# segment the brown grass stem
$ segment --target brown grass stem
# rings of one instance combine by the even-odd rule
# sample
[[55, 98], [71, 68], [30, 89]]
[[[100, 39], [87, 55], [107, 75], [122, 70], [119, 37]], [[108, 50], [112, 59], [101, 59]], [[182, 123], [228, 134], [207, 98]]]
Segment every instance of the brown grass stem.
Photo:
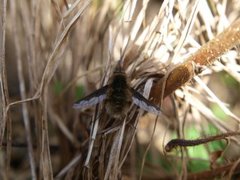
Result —
[[[25, 128], [27, 143], [28, 150], [29, 162], [30, 163], [32, 179], [37, 179], [36, 173], [35, 171], [36, 167], [33, 152], [32, 137], [30, 129], [29, 114], [26, 103], [22, 103], [22, 110], [23, 120]], [[12, 33], [14, 36], [14, 41], [16, 52], [17, 59], [16, 57], [18, 73], [19, 85], [21, 99], [26, 99], [26, 89], [23, 71], [23, 66], [21, 56], [22, 58], [20, 47], [20, 42], [16, 26], [13, 26], [12, 30], [13, 32]], [[16, 13], [16, 8], [15, 3], [11, 2], [10, 4], [10, 8], [12, 21], [13, 22], [17, 20]], [[16, 24], [18, 23], [16, 22], [15, 22]]]
[[7, 4], [7, 0], [1, 0], [0, 3], [1, 4], [0, 9], [0, 60], [0, 71], [1, 101], [2, 110], [0, 113], [0, 144], [2, 144], [5, 132], [6, 124], [7, 126], [7, 151], [6, 162], [5, 167], [4, 165], [5, 170], [3, 174], [4, 177], [7, 178], [9, 177], [9, 173], [11, 156], [11, 144], [12, 128], [12, 124], [11, 119], [8, 115], [6, 108], [9, 103], [9, 94], [7, 81], [6, 70], [5, 50], [6, 34], [6, 20]]
[[[240, 44], [240, 19], [239, 19], [234, 22], [226, 29], [221, 33], [207, 43], [202, 46], [197, 52], [192, 55], [181, 64], [172, 70], [167, 78], [166, 87], [164, 91], [164, 97], [168, 96], [170, 94], [179, 88], [192, 79], [195, 74], [194, 71], [197, 65], [198, 66], [209, 66], [219, 57], [232, 48], [239, 44]], [[156, 101], [160, 101], [157, 97], [161, 98], [157, 94], [161, 94], [162, 88], [161, 88], [163, 83], [161, 79], [153, 87], [151, 93], [151, 97], [155, 97]]]
[[229, 133], [218, 134], [220, 135], [210, 136], [205, 138], [193, 140], [179, 139], [173, 139], [167, 143], [167, 145], [165, 147], [166, 152], [170, 152], [173, 148], [180, 147], [196, 146], [199, 145], [214, 141], [221, 140], [231, 136], [235, 136], [240, 135], [240, 132], [227, 132]]

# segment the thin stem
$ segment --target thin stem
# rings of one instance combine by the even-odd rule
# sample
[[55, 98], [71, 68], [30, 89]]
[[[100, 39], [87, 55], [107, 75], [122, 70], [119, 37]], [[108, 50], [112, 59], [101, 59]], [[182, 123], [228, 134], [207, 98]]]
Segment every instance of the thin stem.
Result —
[[7, 79], [6, 70], [5, 53], [5, 49], [6, 21], [7, 1], [8, 0], [1, 0], [0, 4], [0, 86], [1, 90], [0, 94], [1, 96], [0, 103], [2, 107], [2, 111], [0, 113], [0, 145], [2, 144], [5, 132], [6, 125], [7, 123], [7, 147], [6, 164], [4, 167], [6, 168], [3, 174], [7, 180], [10, 167], [11, 151], [11, 145], [12, 129], [12, 125], [11, 118], [9, 118], [6, 108], [9, 102], [9, 97]]
[[165, 147], [166, 152], [170, 152], [173, 148], [179, 147], [177, 146], [183, 147], [194, 146], [203, 144], [214, 141], [219, 140], [225, 139], [226, 138], [232, 136], [240, 135], [240, 132], [228, 132], [230, 133], [219, 134], [221, 135], [210, 136], [206, 138], [199, 139], [193, 140], [178, 139], [174, 139], [167, 143], [167, 145]]
[[[37, 179], [37, 178], [35, 170], [36, 169], [34, 157], [33, 152], [32, 138], [31, 136], [29, 114], [26, 103], [22, 103], [22, 110], [23, 118], [25, 129], [27, 142], [28, 148], [28, 154], [30, 162], [31, 171], [32, 177], [32, 179]], [[17, 26], [13, 26], [13, 30], [14, 42], [15, 45], [17, 58], [16, 57], [17, 62], [18, 78], [19, 79], [20, 91], [21, 99], [26, 99], [26, 90], [24, 77], [23, 72], [23, 68], [21, 56], [20, 46], [20, 42], [16, 27]], [[13, 21], [17, 19], [16, 14], [16, 10], [15, 3], [13, 2], [10, 3], [11, 17]], [[15, 22], [16, 24], [18, 23], [16, 22]]]

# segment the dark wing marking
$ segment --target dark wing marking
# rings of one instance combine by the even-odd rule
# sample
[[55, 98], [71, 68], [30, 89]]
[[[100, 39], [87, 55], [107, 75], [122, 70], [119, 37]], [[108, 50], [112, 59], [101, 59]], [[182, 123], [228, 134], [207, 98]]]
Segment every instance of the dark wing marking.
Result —
[[83, 108], [87, 108], [87, 107], [95, 105], [102, 102], [106, 97], [106, 92], [108, 87], [107, 85], [95, 91], [91, 94], [87, 96], [82, 99], [81, 99], [75, 103], [74, 102], [73, 108], [78, 109]]
[[144, 110], [155, 114], [159, 114], [160, 112], [160, 108], [152, 103], [148, 100], [142, 95], [138, 92], [132, 88], [132, 92], [133, 94], [132, 99], [135, 105], [139, 106], [140, 108]]

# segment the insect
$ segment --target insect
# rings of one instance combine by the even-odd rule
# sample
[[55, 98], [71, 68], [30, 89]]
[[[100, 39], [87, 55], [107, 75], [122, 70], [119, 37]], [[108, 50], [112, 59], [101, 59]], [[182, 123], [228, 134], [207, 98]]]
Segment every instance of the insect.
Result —
[[126, 115], [129, 110], [132, 103], [132, 102], [139, 107], [144, 110], [155, 114], [159, 114], [160, 112], [160, 108], [149, 101], [142, 95], [140, 93], [130, 86], [129, 80], [125, 72], [121, 66], [119, 61], [114, 70], [112, 76], [109, 81], [109, 83], [105, 86], [97, 90], [91, 94], [76, 102], [73, 106], [73, 108], [77, 109], [84, 108], [95, 105], [104, 101], [104, 106], [107, 113], [109, 115], [113, 118], [117, 119], [122, 118]]

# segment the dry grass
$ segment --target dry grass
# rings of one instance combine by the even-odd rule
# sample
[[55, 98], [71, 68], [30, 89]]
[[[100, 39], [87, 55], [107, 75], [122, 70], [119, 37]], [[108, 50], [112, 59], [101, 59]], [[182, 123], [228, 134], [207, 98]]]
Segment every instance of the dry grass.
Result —
[[[239, 111], [240, 101], [239, 91], [240, 75], [239, 47], [240, 39], [240, 5], [238, 1], [164, 1], [107, 1], [73, 0], [11, 1], [1, 0], [0, 43], [0, 67], [1, 105], [0, 128], [0, 173], [1, 179], [19, 178], [17, 179], [96, 179], [141, 179], [198, 179], [218, 177], [239, 177], [240, 171], [239, 136], [235, 135], [227, 138], [227, 143], [218, 140], [217, 148], [211, 144], [204, 144], [200, 150], [184, 148], [175, 150], [171, 153], [165, 153], [164, 146], [173, 138], [189, 139], [230, 132], [239, 132], [240, 115]], [[104, 112], [103, 104], [83, 110], [75, 111], [72, 106], [76, 99], [88, 94], [107, 83], [113, 68], [120, 57], [131, 81], [132, 86], [162, 108], [162, 114], [157, 117], [132, 106], [126, 118], [121, 121], [112, 120]], [[198, 164], [208, 164], [207, 169], [193, 164]]]

